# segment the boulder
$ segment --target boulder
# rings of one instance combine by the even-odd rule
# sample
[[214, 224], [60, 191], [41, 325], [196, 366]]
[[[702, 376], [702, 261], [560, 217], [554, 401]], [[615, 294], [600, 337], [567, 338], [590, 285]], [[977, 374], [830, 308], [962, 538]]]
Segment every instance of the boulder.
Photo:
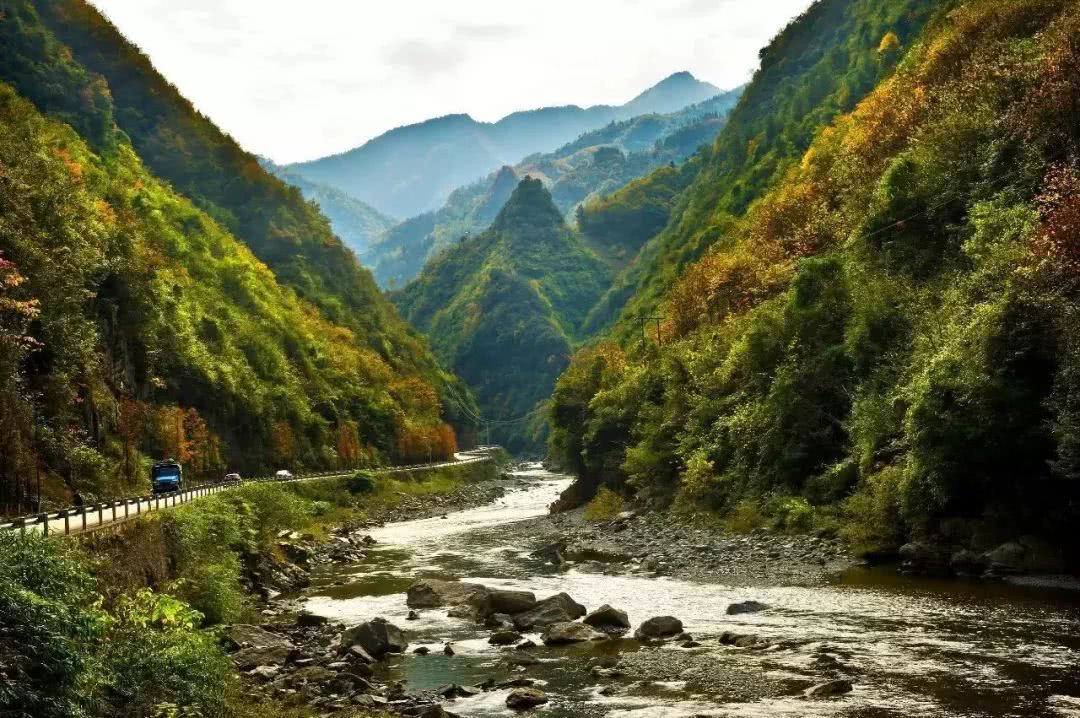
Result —
[[570, 622], [587, 614], [585, 607], [575, 601], [565, 593], [560, 593], [540, 601], [532, 608], [524, 612], [514, 615], [514, 625], [519, 630], [530, 630], [536, 628], [542, 628], [553, 623]]
[[734, 615], [760, 612], [769, 607], [766, 604], [751, 600], [730, 604], [725, 611], [729, 615]]
[[548, 703], [548, 697], [541, 691], [534, 688], [516, 688], [510, 692], [506, 699], [506, 704], [508, 708], [519, 711], [528, 709]]
[[283, 636], [270, 632], [258, 626], [247, 624], [235, 624], [224, 629], [222, 635], [222, 642], [226, 649], [232, 651], [250, 647], [264, 648], [269, 647], [291, 647], [292, 645], [288, 639]]
[[608, 633], [622, 633], [630, 629], [630, 624], [627, 613], [608, 604], [605, 604], [590, 613], [583, 619], [583, 623]]
[[1023, 536], [1015, 540], [1004, 543], [983, 555], [984, 560], [989, 564], [990, 571], [997, 574], [1008, 573], [1062, 573], [1065, 569], [1064, 557], [1060, 549], [1037, 537], [1031, 536]]
[[540, 639], [547, 645], [557, 645], [602, 640], [608, 638], [607, 634], [602, 633], [583, 623], [571, 622], [561, 622], [547, 625]]
[[244, 648], [232, 655], [232, 659], [239, 670], [248, 671], [263, 666], [280, 666], [286, 663], [293, 649], [287, 646], [272, 646], [268, 647], [254, 647]]
[[522, 635], [513, 630], [504, 630], [493, 633], [489, 638], [489, 643], [493, 645], [502, 646], [514, 644], [522, 640]]
[[950, 569], [955, 573], [962, 576], [976, 576], [981, 574], [985, 568], [986, 562], [982, 557], [973, 551], [966, 549], [962, 549], [953, 553], [950, 560]]
[[324, 616], [304, 611], [297, 615], [297, 625], [303, 627], [316, 627], [324, 625], [328, 623], [329, 619]]
[[835, 696], [844, 694], [853, 691], [853, 685], [849, 680], [843, 679], [835, 679], [818, 684], [806, 690], [806, 696], [813, 698], [822, 698]]
[[531, 592], [523, 591], [499, 590], [489, 590], [487, 593], [486, 612], [493, 614], [515, 614], [530, 610], [535, 607], [537, 603], [535, 595]]
[[487, 600], [488, 589], [482, 585], [461, 582], [436, 579], [422, 579], [411, 585], [407, 591], [407, 605], [411, 608], [431, 608], [443, 606], [455, 606], [464, 604], [481, 605]]
[[371, 656], [377, 660], [389, 653], [402, 653], [406, 650], [408, 643], [402, 630], [381, 618], [376, 618], [372, 620], [349, 629], [342, 633], [340, 639], [341, 646], [347, 650], [350, 646], [358, 645]]
[[683, 625], [680, 619], [670, 616], [657, 616], [649, 619], [642, 623], [635, 632], [634, 637], [639, 640], [662, 639], [677, 636], [683, 632]]

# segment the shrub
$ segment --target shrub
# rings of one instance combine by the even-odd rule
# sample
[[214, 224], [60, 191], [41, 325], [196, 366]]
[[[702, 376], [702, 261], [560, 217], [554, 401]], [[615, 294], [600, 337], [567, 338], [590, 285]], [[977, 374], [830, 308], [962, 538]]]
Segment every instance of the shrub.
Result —
[[374, 492], [377, 487], [375, 476], [371, 472], [362, 470], [354, 473], [349, 482], [349, 491], [353, 494], [369, 494]]
[[589, 521], [605, 521], [613, 519], [624, 510], [624, 502], [621, 496], [607, 487], [601, 487], [586, 507], [584, 512], [585, 518]]
[[725, 521], [726, 529], [736, 533], [748, 533], [766, 524], [766, 518], [761, 512], [756, 502], [749, 499], [745, 499], [738, 502]]

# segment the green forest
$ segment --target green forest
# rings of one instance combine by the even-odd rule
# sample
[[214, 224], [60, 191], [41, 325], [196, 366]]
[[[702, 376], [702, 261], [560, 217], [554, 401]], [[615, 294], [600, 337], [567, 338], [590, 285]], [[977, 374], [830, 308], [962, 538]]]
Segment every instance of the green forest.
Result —
[[194, 477], [217, 478], [228, 469], [248, 475], [283, 467], [336, 468], [449, 455], [453, 450], [457, 404], [444, 408], [442, 395], [453, 390], [467, 410], [472, 400], [463, 384], [441, 369], [422, 337], [402, 320], [315, 206], [273, 176], [193, 108], [96, 11], [84, 2], [0, 2], [0, 269], [0, 416], [0, 502], [13, 511], [33, 509], [39, 497], [68, 504], [73, 493], [86, 499], [129, 494], [148, 485], [147, 462], [169, 456], [180, 460]]
[[[762, 52], [762, 67], [692, 183], [678, 195], [666, 226], [647, 243], [635, 267], [636, 287], [612, 335], [579, 351], [558, 384], [550, 406], [551, 452], [581, 477], [585, 496], [603, 485], [661, 506], [718, 513], [743, 526], [767, 525], [838, 532], [866, 554], [889, 553], [911, 538], [941, 537], [959, 548], [1027, 531], [1065, 541], [1080, 513], [1074, 258], [1080, 191], [1076, 164], [1080, 147], [1080, 15], [1076, 4], [1059, 0], [970, 1], [963, 3], [817, 3]], [[660, 329], [642, 338], [635, 318], [645, 310], [662, 317]], [[640, 204], [639, 185], [621, 195]]]

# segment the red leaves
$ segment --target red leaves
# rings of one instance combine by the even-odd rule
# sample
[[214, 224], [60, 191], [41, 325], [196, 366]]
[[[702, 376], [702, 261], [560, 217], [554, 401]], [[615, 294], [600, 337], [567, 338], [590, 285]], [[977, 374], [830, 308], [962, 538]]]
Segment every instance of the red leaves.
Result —
[[1080, 278], [1080, 171], [1073, 167], [1060, 164], [1052, 167], [1046, 176], [1043, 191], [1037, 199], [1041, 222], [1032, 243], [1032, 250], [1035, 255], [1050, 260], [1056, 273], [1060, 274], [1072, 284]]

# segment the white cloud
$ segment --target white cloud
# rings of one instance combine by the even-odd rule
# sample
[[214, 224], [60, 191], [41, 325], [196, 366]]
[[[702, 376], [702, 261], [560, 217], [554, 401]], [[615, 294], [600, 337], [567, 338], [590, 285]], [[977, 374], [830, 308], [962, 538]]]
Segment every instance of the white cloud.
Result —
[[762, 0], [752, 3], [733, 0], [533, 0], [458, 0], [452, 4], [436, 0], [310, 0], [299, 7], [293, 0], [92, 0], [127, 36], [146, 51], [162, 73], [192, 101], [248, 149], [282, 161], [305, 159], [347, 149], [396, 126], [460, 111], [489, 122], [514, 111], [549, 105], [621, 103], [672, 72], [686, 70], [723, 88], [745, 82], [756, 65], [758, 50], [811, 0]]

